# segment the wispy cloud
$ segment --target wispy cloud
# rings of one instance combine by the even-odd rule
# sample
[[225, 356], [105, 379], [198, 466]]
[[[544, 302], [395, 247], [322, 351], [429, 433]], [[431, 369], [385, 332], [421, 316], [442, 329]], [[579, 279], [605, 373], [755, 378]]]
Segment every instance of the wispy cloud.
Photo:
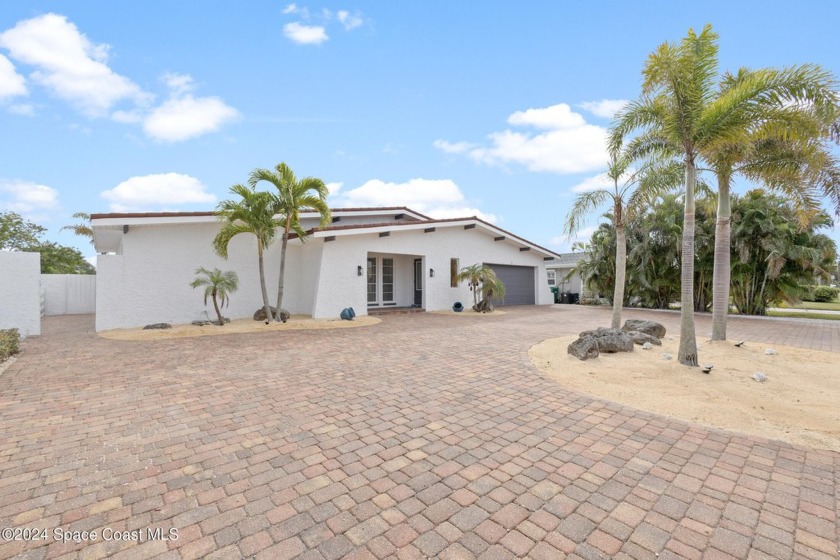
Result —
[[611, 119], [630, 102], [629, 101], [620, 99], [616, 100], [602, 99], [604, 100], [596, 101], [583, 102], [577, 105], [579, 107], [592, 114], [602, 118]]
[[324, 27], [320, 26], [313, 26], [301, 24], [300, 22], [292, 22], [284, 25], [283, 30], [285, 36], [292, 41], [298, 44], [307, 45], [318, 45], [328, 40], [329, 38]]
[[365, 21], [359, 12], [352, 14], [346, 10], [339, 10], [336, 15], [339, 21], [344, 27], [347, 32], [361, 26]]
[[101, 196], [110, 202], [110, 209], [116, 212], [145, 211], [157, 209], [162, 207], [171, 209], [183, 205], [201, 204], [206, 205], [216, 202], [216, 197], [211, 193], [207, 192], [207, 187], [198, 179], [188, 175], [176, 173], [165, 173], [131, 177], [113, 188], [102, 192]]

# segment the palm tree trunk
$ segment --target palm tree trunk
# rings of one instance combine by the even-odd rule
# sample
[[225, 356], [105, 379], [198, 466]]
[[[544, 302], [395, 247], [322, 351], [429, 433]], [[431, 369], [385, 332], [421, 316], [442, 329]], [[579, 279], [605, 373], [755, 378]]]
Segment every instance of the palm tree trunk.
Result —
[[712, 340], [726, 340], [727, 317], [729, 309], [731, 274], [731, 259], [730, 255], [731, 245], [731, 213], [730, 190], [730, 176], [725, 174], [718, 174], [718, 186], [719, 190], [714, 252], [713, 291], [712, 322]]
[[698, 366], [697, 348], [694, 321], [694, 243], [695, 221], [695, 207], [694, 194], [696, 175], [694, 160], [687, 156], [685, 164], [686, 168], [685, 189], [685, 205], [682, 246], [681, 283], [681, 327], [678, 359], [681, 364], [694, 367]]
[[224, 326], [225, 322], [217, 302], [216, 292], [214, 291], [211, 295], [214, 307], [217, 314], [219, 326]]
[[259, 269], [261, 288], [262, 295], [264, 306], [264, 311], [266, 315], [266, 325], [272, 316], [268, 296], [265, 277], [263, 250], [263, 246], [261, 241], [258, 241], [258, 249]]
[[280, 260], [280, 268], [278, 284], [278, 290], [275, 321], [280, 322], [281, 320], [281, 313], [284, 288], [284, 279], [288, 238], [289, 230], [290, 230], [291, 218], [289, 217], [286, 222], [285, 230], [282, 236]]
[[616, 225], [616, 274], [613, 298], [613, 310], [612, 315], [611, 328], [615, 329], [619, 329], [621, 324], [621, 318], [625, 287], [626, 267], [626, 237], [624, 225]]

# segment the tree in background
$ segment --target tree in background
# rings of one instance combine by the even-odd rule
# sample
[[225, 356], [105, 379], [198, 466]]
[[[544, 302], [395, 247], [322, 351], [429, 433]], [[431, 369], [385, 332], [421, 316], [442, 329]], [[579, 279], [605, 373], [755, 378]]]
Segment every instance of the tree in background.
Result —
[[81, 252], [74, 248], [61, 245], [54, 242], [48, 242], [41, 239], [47, 229], [24, 219], [19, 215], [13, 212], [1, 212], [0, 217], [0, 250], [7, 250], [40, 253], [41, 274], [95, 274], [95, 269], [85, 258]]
[[71, 217], [81, 220], [79, 223], [73, 225], [61, 227], [60, 231], [69, 230], [73, 232], [76, 235], [87, 238], [92, 246], [94, 242], [93, 231], [91, 225], [91, 218], [90, 214], [83, 212], [76, 212]]
[[211, 272], [203, 267], [199, 267], [196, 271], [196, 278], [189, 284], [194, 288], [204, 287], [204, 304], [207, 305], [208, 296], [212, 299], [213, 305], [218, 318], [217, 324], [224, 327], [225, 321], [220, 309], [229, 304], [229, 295], [238, 289], [238, 277], [235, 271], [223, 271], [215, 267]]
[[19, 214], [9, 211], [0, 213], [0, 250], [9, 250], [22, 251], [26, 250], [30, 247], [40, 244], [40, 238], [46, 232], [46, 228], [25, 220]]
[[258, 262], [261, 290], [267, 325], [271, 319], [272, 315], [267, 293], [264, 262], [264, 250], [275, 240], [278, 223], [274, 218], [273, 201], [270, 193], [257, 191], [253, 188], [237, 184], [230, 188], [230, 193], [239, 196], [238, 200], [224, 200], [217, 206], [216, 215], [224, 223], [214, 239], [213, 244], [215, 251], [223, 258], [227, 259], [229, 244], [234, 237], [241, 234], [250, 234], [255, 236], [257, 242]]
[[261, 181], [269, 182], [277, 189], [272, 195], [272, 209], [277, 216], [282, 227], [280, 267], [275, 321], [281, 321], [281, 314], [284, 286], [287, 245], [290, 233], [294, 232], [303, 243], [307, 235], [300, 224], [300, 213], [307, 211], [317, 211], [320, 217], [320, 227], [325, 227], [331, 223], [331, 212], [327, 203], [328, 189], [321, 179], [309, 177], [298, 180], [291, 168], [284, 163], [279, 163], [274, 170], [264, 169], [255, 169], [248, 180], [252, 189]]

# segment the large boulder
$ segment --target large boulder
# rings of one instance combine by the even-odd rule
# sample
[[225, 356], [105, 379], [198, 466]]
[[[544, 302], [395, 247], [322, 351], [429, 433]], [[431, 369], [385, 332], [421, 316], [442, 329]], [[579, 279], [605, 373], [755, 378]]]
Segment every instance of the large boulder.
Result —
[[567, 352], [581, 360], [586, 360], [592, 358], [598, 357], [599, 353], [598, 346], [595, 337], [587, 337], [585, 338], [580, 338], [570, 344], [567, 349]]
[[665, 336], [666, 330], [664, 326], [657, 322], [649, 320], [628, 319], [622, 327], [622, 331], [636, 331], [650, 335], [661, 339]]
[[602, 328], [581, 332], [578, 339], [569, 345], [567, 352], [583, 360], [596, 357], [601, 353], [630, 352], [634, 351], [634, 342], [632, 337], [628, 334], [618, 329]]
[[[266, 316], [264, 307], [260, 307], [254, 312], [253, 316], [253, 320], [258, 321], [266, 321]], [[286, 309], [281, 309], [280, 314], [281, 321], [285, 323], [290, 317], [290, 313]], [[272, 320], [276, 315], [277, 311], [276, 307], [271, 306], [270, 310], [272, 314]]]
[[644, 345], [645, 343], [649, 343], [652, 345], [657, 345], [661, 346], [662, 344], [660, 339], [654, 336], [638, 331], [626, 331], [626, 334], [630, 336], [633, 340], [636, 345]]

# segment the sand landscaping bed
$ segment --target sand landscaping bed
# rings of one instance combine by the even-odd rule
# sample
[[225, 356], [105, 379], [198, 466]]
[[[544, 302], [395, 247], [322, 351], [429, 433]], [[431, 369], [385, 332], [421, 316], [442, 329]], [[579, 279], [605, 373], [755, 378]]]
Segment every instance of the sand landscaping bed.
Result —
[[430, 313], [445, 315], [451, 315], [469, 317], [483, 316], [486, 317], [505, 315], [506, 313], [505, 311], [501, 311], [497, 309], [489, 313], [476, 312], [469, 308], [465, 308], [462, 312], [456, 312], [451, 310], [434, 311]]
[[[747, 341], [742, 348], [735, 347], [733, 341], [715, 342], [697, 340], [701, 364], [714, 364], [714, 368], [708, 376], [699, 369], [682, 366], [676, 360], [679, 341], [676, 337], [662, 339], [663, 346], [644, 351], [639, 345], [632, 353], [601, 354], [598, 358], [582, 361], [568, 354], [567, 347], [577, 336], [544, 340], [530, 349], [531, 362], [540, 370], [566, 387], [641, 409], [711, 426], [823, 449], [840, 450], [840, 373], [837, 366], [840, 356], [836, 353]], [[766, 373], [768, 380], [758, 383], [750, 377], [757, 372]], [[765, 355], [766, 348], [775, 349], [776, 355]], [[663, 359], [663, 352], [675, 356], [669, 361]]]
[[222, 327], [215, 325], [196, 326], [191, 324], [181, 325], [173, 325], [171, 329], [151, 329], [145, 330], [141, 328], [123, 329], [115, 329], [98, 333], [100, 337], [116, 340], [155, 340], [241, 333], [281, 331], [290, 330], [317, 330], [362, 327], [377, 324], [381, 322], [379, 318], [368, 316], [357, 317], [350, 321], [335, 319], [321, 319], [317, 320], [305, 315], [294, 315], [285, 323], [270, 322], [267, 326], [263, 321], [256, 321], [251, 318], [234, 320]]

